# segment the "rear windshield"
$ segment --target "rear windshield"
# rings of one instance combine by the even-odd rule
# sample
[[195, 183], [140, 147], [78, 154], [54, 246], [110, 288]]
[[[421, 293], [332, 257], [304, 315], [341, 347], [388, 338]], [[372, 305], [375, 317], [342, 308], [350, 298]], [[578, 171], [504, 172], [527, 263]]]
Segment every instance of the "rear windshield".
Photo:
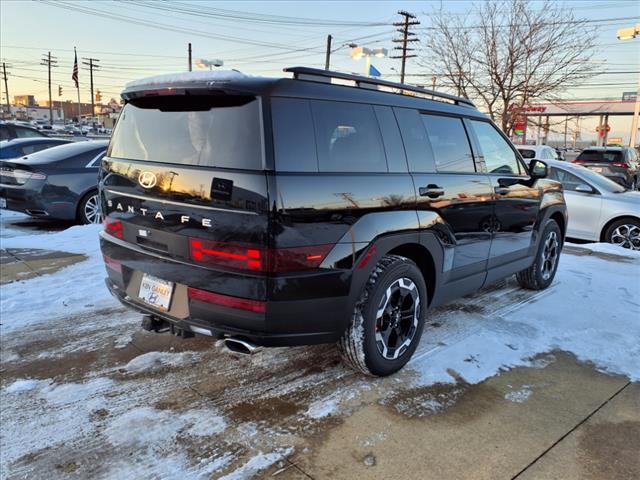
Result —
[[621, 151], [605, 151], [589, 150], [585, 150], [578, 155], [577, 160], [587, 161], [588, 162], [621, 162], [623, 159], [623, 155]]
[[244, 96], [181, 96], [146, 97], [132, 101], [126, 105], [122, 111], [112, 137], [108, 156], [116, 158], [167, 163], [257, 170], [263, 167], [260, 103], [257, 98]]
[[535, 150], [525, 149], [518, 149], [524, 159], [531, 159], [535, 158], [535, 154], [536, 154]]

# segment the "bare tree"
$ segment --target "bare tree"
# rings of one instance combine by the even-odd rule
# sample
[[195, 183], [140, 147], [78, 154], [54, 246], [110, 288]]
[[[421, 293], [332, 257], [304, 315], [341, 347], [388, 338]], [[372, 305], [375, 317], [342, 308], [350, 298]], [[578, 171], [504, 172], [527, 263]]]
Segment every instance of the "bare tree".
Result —
[[434, 12], [419, 64], [440, 78], [439, 84], [453, 89], [456, 93], [472, 100], [494, 120], [509, 136], [512, 132], [515, 117], [529, 102], [542, 99], [551, 100], [568, 87], [578, 84], [595, 74], [594, 64], [590, 62], [595, 42], [595, 30], [583, 19], [577, 19], [572, 12], [547, 0], [540, 8], [533, 9], [529, 0], [513, 0], [505, 1], [490, 0], [476, 5], [465, 15], [450, 14], [442, 10]]

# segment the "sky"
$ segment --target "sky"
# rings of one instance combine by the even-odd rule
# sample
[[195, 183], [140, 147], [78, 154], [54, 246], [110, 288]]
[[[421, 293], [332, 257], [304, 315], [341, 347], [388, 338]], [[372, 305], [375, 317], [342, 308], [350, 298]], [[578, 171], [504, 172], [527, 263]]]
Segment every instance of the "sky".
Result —
[[[76, 92], [71, 79], [74, 45], [78, 50], [79, 61], [88, 57], [99, 59], [100, 69], [94, 72], [94, 88], [101, 91], [104, 100], [118, 96], [125, 82], [150, 75], [187, 70], [187, 43], [192, 42], [194, 63], [198, 59], [223, 59], [225, 69], [234, 68], [253, 75], [280, 76], [284, 67], [296, 65], [323, 67], [327, 34], [333, 35], [332, 69], [360, 73], [364, 71], [364, 61], [351, 60], [347, 43], [354, 43], [373, 48], [393, 48], [394, 27], [390, 23], [400, 20], [397, 10], [406, 10], [415, 14], [422, 23], [415, 29], [419, 37], [428, 35], [429, 13], [440, 7], [457, 16], [469, 11], [473, 3], [468, 1], [304, 1], [181, 1], [164, 3], [135, 0], [114, 1], [28, 0], [2, 0], [0, 4], [0, 55], [7, 66], [10, 95], [33, 94], [40, 102], [48, 99], [46, 66], [40, 65], [40, 59], [50, 51], [58, 63], [52, 72], [53, 100], [77, 100]], [[620, 99], [623, 91], [634, 91], [640, 74], [640, 39], [623, 42], [616, 39], [616, 29], [640, 23], [640, 3], [632, 0], [575, 0], [562, 2], [565, 8], [573, 10], [576, 16], [599, 21], [597, 28], [598, 47], [594, 58], [603, 65], [603, 73], [562, 96], [575, 99]], [[384, 79], [399, 80], [400, 60], [386, 58], [373, 60]], [[611, 118], [612, 136], [628, 136], [630, 118]], [[80, 71], [80, 91], [82, 102], [90, 99], [88, 73], [83, 66]], [[426, 74], [428, 69], [409, 59], [406, 71], [410, 74]], [[198, 16], [179, 11], [184, 6], [201, 10]], [[407, 82], [424, 83], [425, 76], [408, 76]], [[236, 18], [248, 13], [252, 14], [252, 21]], [[532, 1], [533, 8], [541, 8], [542, 2]], [[592, 122], [586, 121], [582, 126], [590, 130]], [[58, 85], [62, 86], [63, 96], [58, 98]]]

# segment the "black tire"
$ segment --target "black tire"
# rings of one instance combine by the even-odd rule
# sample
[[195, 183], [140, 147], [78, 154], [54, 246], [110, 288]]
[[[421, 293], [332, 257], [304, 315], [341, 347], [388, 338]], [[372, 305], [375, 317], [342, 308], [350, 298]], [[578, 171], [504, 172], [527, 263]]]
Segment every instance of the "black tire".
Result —
[[[386, 255], [378, 263], [369, 278], [355, 306], [350, 323], [338, 344], [338, 349], [344, 362], [356, 371], [375, 376], [387, 376], [401, 369], [410, 359], [419, 343], [425, 321], [428, 297], [425, 282], [420, 270], [414, 262], [407, 258], [395, 255]], [[398, 342], [402, 341], [401, 345], [393, 350], [378, 336], [394, 330], [392, 324], [396, 326], [396, 330], [404, 329], [403, 325], [407, 326], [407, 338], [402, 339], [397, 333], [393, 338]], [[391, 299], [397, 292], [397, 302], [403, 305], [415, 304], [416, 308], [405, 310], [398, 309], [394, 314], [387, 315], [387, 306], [392, 310]], [[388, 326], [380, 333], [379, 322]], [[382, 316], [378, 318], [383, 302], [385, 307]], [[396, 354], [397, 358], [386, 358], [384, 352], [389, 356]], [[386, 293], [393, 289], [393, 293], [389, 297]], [[384, 318], [390, 320], [385, 323]], [[388, 339], [392, 338], [393, 332]]]
[[[101, 219], [99, 208], [100, 203], [99, 202], [98, 191], [94, 190], [89, 192], [83, 196], [78, 205], [77, 219], [80, 224], [87, 224], [100, 223]], [[94, 202], [98, 209], [95, 215], [91, 215], [93, 202]]]
[[613, 222], [606, 230], [604, 236], [604, 240], [608, 243], [621, 246], [625, 248], [636, 250], [640, 250], [640, 220], [632, 217], [625, 217]]
[[[533, 290], [542, 290], [547, 288], [552, 282], [556, 273], [563, 242], [560, 228], [555, 220], [549, 219], [542, 232], [534, 263], [528, 268], [517, 273], [516, 278], [521, 287]], [[547, 255], [549, 248], [555, 248], [555, 256], [552, 264], [550, 264]], [[555, 240], [555, 247], [550, 246]]]

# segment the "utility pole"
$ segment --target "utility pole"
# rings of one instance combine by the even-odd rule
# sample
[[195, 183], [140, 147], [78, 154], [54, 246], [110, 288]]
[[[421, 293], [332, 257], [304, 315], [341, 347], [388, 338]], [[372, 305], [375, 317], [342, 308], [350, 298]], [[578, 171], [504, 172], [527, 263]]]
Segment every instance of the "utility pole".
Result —
[[188, 46], [188, 71], [192, 71], [192, 45], [189, 41]]
[[49, 104], [49, 124], [52, 125], [53, 123], [53, 111], [51, 83], [51, 67], [57, 67], [57, 61], [56, 57], [52, 57], [49, 51], [46, 56], [45, 55], [42, 59], [41, 65], [48, 66], [48, 82]]
[[94, 99], [94, 92], [93, 73], [94, 69], [99, 69], [100, 67], [97, 63], [101, 60], [89, 57], [83, 57], [83, 65], [87, 66], [89, 70], [90, 74], [90, 81], [91, 103], [91, 117], [94, 117], [95, 110]]
[[325, 70], [329, 70], [330, 66], [331, 47], [332, 41], [332, 35], [328, 35], [327, 38], [326, 52], [325, 63]]
[[2, 63], [3, 73], [3, 77], [5, 89], [7, 111], [5, 115], [6, 118], [11, 118], [10, 101], [8, 86], [8, 81], [7, 76], [8, 74], [6, 68], [6, 63], [4, 62]]
[[404, 83], [406, 63], [407, 58], [417, 57], [415, 54], [407, 54], [415, 49], [409, 48], [408, 45], [411, 42], [417, 42], [420, 40], [415, 37], [416, 33], [409, 31], [410, 27], [421, 24], [416, 20], [416, 16], [406, 11], [399, 11], [398, 14], [404, 17], [404, 20], [400, 22], [395, 22], [393, 25], [400, 28], [395, 29], [402, 34], [402, 38], [398, 38], [391, 40], [395, 43], [400, 43], [403, 45], [394, 47], [394, 50], [401, 50], [402, 54], [397, 56], [393, 56], [389, 58], [402, 58], [401, 69], [401, 74], [400, 83]]

